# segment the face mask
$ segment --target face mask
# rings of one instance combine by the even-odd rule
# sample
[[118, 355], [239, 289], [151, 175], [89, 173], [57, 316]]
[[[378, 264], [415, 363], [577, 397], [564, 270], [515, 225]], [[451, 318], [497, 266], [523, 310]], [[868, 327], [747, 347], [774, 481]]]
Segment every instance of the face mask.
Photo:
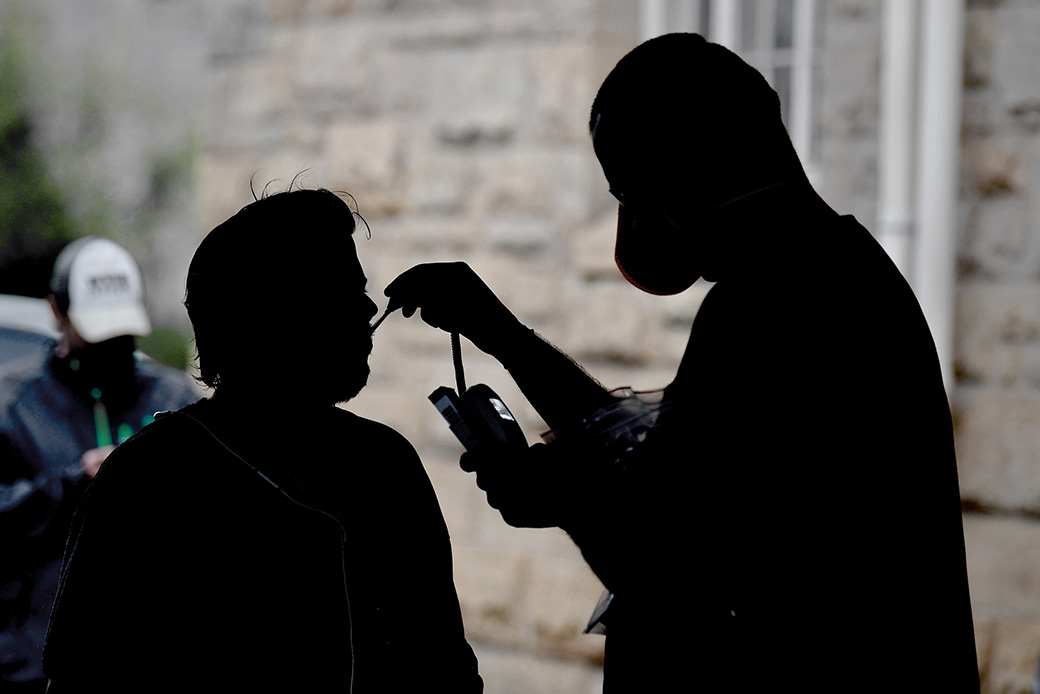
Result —
[[765, 186], [735, 197], [714, 207], [697, 217], [696, 228], [683, 228], [664, 212], [647, 210], [634, 213], [624, 204], [619, 206], [617, 240], [615, 250], [615, 260], [623, 276], [637, 288], [655, 295], [672, 295], [687, 290], [705, 272], [703, 254], [693, 247], [693, 240], [697, 232], [708, 234], [720, 232], [711, 230], [718, 215], [735, 203], [771, 190], [791, 185], [796, 182], [787, 180]]
[[691, 287], [701, 275], [690, 243], [691, 231], [678, 228], [665, 214], [657, 213], [638, 217], [628, 212], [625, 206], [619, 205], [617, 239], [615, 249], [615, 260], [623, 276], [634, 286], [643, 291], [657, 295], [672, 295], [680, 293]]

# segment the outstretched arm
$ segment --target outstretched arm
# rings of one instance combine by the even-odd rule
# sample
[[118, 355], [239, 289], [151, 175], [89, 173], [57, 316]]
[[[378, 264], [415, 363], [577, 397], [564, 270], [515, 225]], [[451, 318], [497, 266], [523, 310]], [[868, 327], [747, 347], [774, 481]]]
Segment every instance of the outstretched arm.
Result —
[[606, 390], [565, 354], [521, 323], [467, 264], [456, 262], [417, 265], [398, 276], [385, 290], [392, 308], [400, 307], [407, 318], [418, 310], [422, 319], [431, 326], [466, 336], [480, 349], [498, 359], [509, 372], [526, 397], [550, 427], [558, 428], [581, 418], [609, 401], [610, 397]]

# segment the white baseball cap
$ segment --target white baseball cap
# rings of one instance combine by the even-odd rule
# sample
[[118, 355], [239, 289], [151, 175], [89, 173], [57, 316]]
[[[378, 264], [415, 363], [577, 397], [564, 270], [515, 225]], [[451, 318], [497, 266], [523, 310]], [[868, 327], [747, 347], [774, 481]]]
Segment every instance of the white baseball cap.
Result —
[[136, 262], [126, 250], [110, 240], [94, 237], [88, 237], [74, 242], [65, 248], [57, 259], [50, 287], [59, 300], [68, 299], [67, 314], [74, 328], [87, 343], [98, 343], [118, 336], [131, 335], [145, 336], [151, 332], [150, 322], [143, 302], [144, 292], [143, 280]]

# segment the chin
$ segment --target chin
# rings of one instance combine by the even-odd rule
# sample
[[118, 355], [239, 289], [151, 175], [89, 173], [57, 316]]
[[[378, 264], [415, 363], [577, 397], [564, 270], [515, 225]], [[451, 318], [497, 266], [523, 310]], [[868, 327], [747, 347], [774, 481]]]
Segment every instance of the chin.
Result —
[[349, 349], [340, 355], [341, 363], [336, 364], [337, 368], [326, 373], [321, 379], [321, 383], [316, 385], [321, 391], [322, 400], [334, 404], [344, 403], [356, 397], [367, 384], [370, 373], [368, 361], [373, 345], [370, 338], [359, 345], [351, 354]]
[[345, 384], [343, 388], [335, 398], [334, 404], [340, 404], [345, 403], [357, 396], [367, 384], [369, 370], [366, 368], [364, 376], [358, 379], [353, 383], [349, 385]]

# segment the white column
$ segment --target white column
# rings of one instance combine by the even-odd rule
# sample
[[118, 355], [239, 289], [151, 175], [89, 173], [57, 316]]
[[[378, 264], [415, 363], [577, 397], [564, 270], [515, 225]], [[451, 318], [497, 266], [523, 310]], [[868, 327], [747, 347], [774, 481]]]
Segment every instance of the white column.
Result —
[[645, 41], [667, 32], [667, 0], [641, 0], [640, 12], [641, 32], [641, 41]]
[[670, 27], [669, 31], [691, 32], [704, 34], [700, 23], [702, 0], [680, 0], [675, 9], [674, 27]]
[[641, 32], [641, 41], [645, 41], [667, 32], [667, 11], [666, 0], [641, 0], [640, 12]]
[[918, 129], [919, 163], [917, 179], [917, 246], [912, 265], [915, 288], [935, 340], [948, 394], [953, 386], [952, 359], [956, 245], [958, 228], [957, 201], [964, 17], [964, 0], [924, 0], [922, 8], [922, 70], [920, 80], [921, 105]]
[[793, 53], [791, 95], [793, 100], [789, 111], [791, 120], [789, 131], [796, 150], [807, 168], [813, 156], [812, 147], [813, 85], [814, 26], [815, 4], [814, 0], [794, 0], [792, 45]]
[[884, 0], [882, 7], [882, 44], [880, 86], [878, 240], [903, 274], [911, 281], [911, 242], [913, 231], [916, 88], [917, 66], [918, 0]]
[[709, 41], [720, 44], [737, 53], [740, 35], [740, 0], [713, 0], [709, 19], [710, 27]]

